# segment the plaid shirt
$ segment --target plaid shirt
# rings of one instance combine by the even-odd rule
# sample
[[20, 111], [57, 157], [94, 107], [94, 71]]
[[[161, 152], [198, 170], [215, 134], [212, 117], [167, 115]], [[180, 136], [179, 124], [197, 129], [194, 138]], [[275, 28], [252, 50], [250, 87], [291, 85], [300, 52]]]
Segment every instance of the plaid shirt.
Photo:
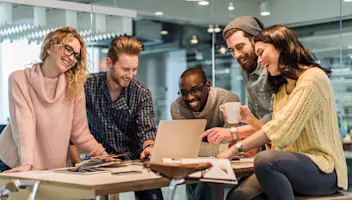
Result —
[[101, 73], [92, 74], [88, 79], [85, 85], [87, 116], [90, 130], [98, 142], [99, 142], [105, 147], [107, 152], [113, 154], [126, 153], [128, 154], [127, 159], [139, 159], [144, 141], [151, 139], [154, 140], [156, 133], [156, 127], [154, 121], [155, 115], [154, 113], [152, 99], [150, 90], [136, 80], [132, 80], [127, 88], [122, 89], [121, 93], [118, 99], [114, 103], [111, 99], [107, 83], [106, 72], [99, 72]]

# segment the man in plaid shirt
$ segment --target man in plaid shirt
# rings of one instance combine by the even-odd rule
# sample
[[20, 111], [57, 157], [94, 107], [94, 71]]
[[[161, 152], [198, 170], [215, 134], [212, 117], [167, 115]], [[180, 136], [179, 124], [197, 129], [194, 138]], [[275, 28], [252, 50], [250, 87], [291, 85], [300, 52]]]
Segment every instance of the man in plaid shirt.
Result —
[[[107, 152], [111, 154], [127, 153], [126, 159], [143, 159], [152, 154], [154, 141], [156, 134], [156, 127], [154, 121], [155, 114], [154, 113], [151, 93], [149, 89], [139, 82], [134, 79], [137, 73], [138, 65], [138, 59], [140, 52], [144, 50], [144, 45], [135, 39], [124, 36], [115, 38], [111, 41], [106, 61], [108, 71], [93, 74], [88, 79], [85, 85], [86, 102], [89, 127], [91, 132], [97, 140], [105, 147]], [[160, 189], [134, 192], [139, 200], [163, 199]]]

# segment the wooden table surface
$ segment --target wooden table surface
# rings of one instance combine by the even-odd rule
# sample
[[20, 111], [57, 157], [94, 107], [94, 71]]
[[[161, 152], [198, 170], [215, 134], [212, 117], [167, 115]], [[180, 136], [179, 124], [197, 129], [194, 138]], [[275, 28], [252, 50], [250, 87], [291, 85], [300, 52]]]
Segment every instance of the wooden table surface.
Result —
[[[169, 185], [170, 181], [169, 179], [159, 176], [145, 168], [141, 174], [125, 175], [116, 175], [109, 173], [105, 173], [90, 175], [82, 175], [63, 173], [59, 173], [51, 171], [34, 171], [5, 174], [0, 174], [0, 186], [4, 186], [8, 182], [15, 179], [24, 180], [39, 180], [40, 182], [36, 200], [47, 199], [92, 199], [96, 196], [125, 192], [151, 189], [165, 187]], [[233, 161], [231, 163], [237, 177], [249, 175], [253, 173], [253, 163]], [[25, 191], [17, 192], [11, 194], [11, 199], [27, 199], [30, 189], [26, 189]]]

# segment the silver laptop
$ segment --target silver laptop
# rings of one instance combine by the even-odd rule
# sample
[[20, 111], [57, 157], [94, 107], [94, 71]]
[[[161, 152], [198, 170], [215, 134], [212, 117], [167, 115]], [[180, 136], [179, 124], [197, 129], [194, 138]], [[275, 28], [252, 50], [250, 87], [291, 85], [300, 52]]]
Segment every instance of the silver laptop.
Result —
[[157, 133], [152, 155], [151, 157], [151, 161], [156, 162], [161, 162], [163, 158], [194, 158], [198, 157], [201, 141], [200, 135], [205, 131], [206, 123], [206, 119], [190, 119], [188, 120], [160, 120], [159, 127]]

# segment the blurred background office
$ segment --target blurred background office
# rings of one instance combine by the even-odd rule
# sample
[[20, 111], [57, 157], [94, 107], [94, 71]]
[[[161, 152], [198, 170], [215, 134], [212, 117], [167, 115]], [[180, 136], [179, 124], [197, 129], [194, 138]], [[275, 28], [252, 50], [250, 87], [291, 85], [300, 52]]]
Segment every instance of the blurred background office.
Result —
[[[105, 58], [111, 38], [123, 34], [131, 35], [144, 42], [146, 48], [140, 58], [140, 64], [137, 78], [152, 90], [156, 116], [156, 124], [162, 119], [171, 119], [169, 112], [169, 105], [178, 95], [178, 78], [185, 69], [193, 67], [200, 67], [204, 69], [213, 86], [221, 87], [232, 91], [241, 97], [241, 102], [245, 105], [246, 97], [239, 65], [232, 57], [222, 37], [222, 29], [230, 20], [237, 16], [248, 15], [256, 16], [267, 26], [282, 23], [288, 25], [298, 36], [301, 42], [315, 53], [319, 63], [325, 67], [332, 69], [333, 73], [331, 78], [334, 88], [338, 113], [341, 139], [352, 132], [352, 0], [208, 0], [69, 0], [65, 1], [43, 0], [5, 0], [0, 3], [0, 124], [7, 124], [9, 115], [8, 106], [8, 77], [11, 72], [28, 67], [33, 62], [38, 60], [41, 42], [48, 32], [61, 26], [71, 26], [77, 28], [87, 43], [89, 56], [88, 69], [90, 73], [105, 70]], [[352, 157], [346, 145], [346, 157]]]

